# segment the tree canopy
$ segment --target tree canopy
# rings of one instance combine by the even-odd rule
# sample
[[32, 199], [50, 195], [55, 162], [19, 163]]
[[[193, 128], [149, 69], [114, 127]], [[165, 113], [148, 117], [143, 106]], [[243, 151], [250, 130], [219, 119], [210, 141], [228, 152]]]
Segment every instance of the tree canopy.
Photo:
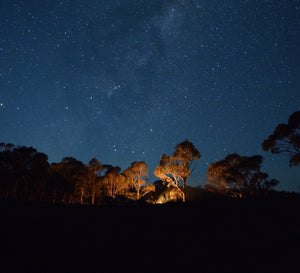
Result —
[[290, 116], [287, 124], [280, 124], [276, 127], [274, 131], [267, 139], [263, 141], [262, 146], [263, 150], [270, 151], [275, 154], [284, 153], [289, 155], [289, 167], [296, 166], [300, 163], [300, 111], [296, 111]]
[[[135, 161], [126, 169], [122, 172], [120, 167], [107, 164], [102, 164], [96, 158], [92, 158], [87, 165], [72, 157], [64, 157], [61, 162], [49, 164], [47, 154], [39, 153], [35, 148], [8, 144], [0, 143], [0, 198], [45, 201], [55, 203], [97, 205], [109, 202], [132, 202], [132, 200], [140, 200], [152, 203], [161, 203], [179, 200], [185, 201], [186, 197], [190, 193], [187, 189], [186, 182], [195, 167], [194, 163], [202, 156], [191, 142], [187, 140], [175, 145], [175, 152], [171, 155], [162, 154], [159, 164], [155, 169], [154, 174], [161, 179], [153, 184], [148, 182], [148, 167], [144, 161]], [[236, 197], [246, 197], [268, 192], [279, 183], [276, 179], [270, 180], [268, 175], [260, 170], [263, 159], [261, 155], [247, 156], [241, 156], [237, 154], [229, 154], [226, 158], [209, 165], [207, 172], [208, 181], [204, 190], [210, 196], [214, 196], [207, 192], [212, 191]], [[289, 120], [289, 128], [299, 128], [298, 115], [292, 115]]]
[[138, 200], [147, 193], [155, 190], [155, 187], [151, 184], [146, 182], [148, 179], [148, 168], [145, 162], [141, 161], [142, 162], [133, 162], [130, 167], [126, 169], [123, 173], [129, 181], [131, 187], [135, 190], [137, 199]]
[[117, 166], [115, 167], [111, 166], [106, 172], [106, 174], [101, 178], [101, 182], [105, 188], [106, 194], [110, 197], [114, 199], [116, 195], [129, 188], [129, 183], [126, 179], [125, 175], [124, 175], [120, 173], [121, 169]]
[[46, 154], [40, 153], [35, 149], [31, 147], [19, 146], [15, 146], [12, 144], [8, 144], [0, 143], [0, 196], [5, 198], [26, 199], [32, 199], [36, 196], [42, 197], [48, 174], [48, 158]]
[[201, 156], [199, 152], [192, 143], [187, 140], [176, 145], [175, 150], [172, 156], [168, 156], [164, 154], [161, 156], [160, 163], [155, 169], [154, 174], [163, 181], [169, 186], [175, 187], [182, 192], [182, 198], [185, 202], [185, 192], [186, 180], [189, 178], [192, 171], [190, 168], [194, 160], [198, 160]]
[[280, 182], [276, 180], [268, 180], [269, 174], [260, 171], [263, 157], [259, 155], [249, 156], [241, 156], [235, 153], [228, 155], [223, 159], [215, 163], [210, 164], [207, 171], [207, 178], [208, 180], [206, 186], [207, 189], [215, 192], [229, 194], [234, 197], [244, 197], [250, 195], [254, 195], [255, 193], [269, 190]]

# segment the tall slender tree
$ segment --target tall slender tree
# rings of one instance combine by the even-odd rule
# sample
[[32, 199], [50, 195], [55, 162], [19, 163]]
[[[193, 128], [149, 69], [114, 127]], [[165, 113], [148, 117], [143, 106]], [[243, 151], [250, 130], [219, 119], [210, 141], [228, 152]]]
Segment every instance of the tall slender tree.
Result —
[[95, 198], [97, 194], [100, 190], [99, 177], [100, 179], [101, 173], [100, 173], [103, 169], [103, 167], [101, 163], [95, 158], [94, 158], [89, 162], [88, 169], [88, 177], [89, 191], [89, 195], [91, 198], [91, 204], [94, 205], [95, 203]]

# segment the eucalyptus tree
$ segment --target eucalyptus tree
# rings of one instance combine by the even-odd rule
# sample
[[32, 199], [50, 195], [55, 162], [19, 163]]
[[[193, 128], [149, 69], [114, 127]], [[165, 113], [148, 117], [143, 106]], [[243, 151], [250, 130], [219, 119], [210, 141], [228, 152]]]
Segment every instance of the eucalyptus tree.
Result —
[[175, 152], [170, 156], [163, 154], [161, 157], [159, 165], [156, 168], [154, 172], [155, 176], [156, 176], [163, 181], [170, 187], [172, 186], [178, 189], [182, 194], [182, 199], [185, 203], [185, 192], [186, 182], [192, 172], [191, 168], [193, 163], [196, 160], [200, 159], [201, 155], [192, 143], [187, 140], [178, 144], [177, 144], [175, 148]]
[[274, 131], [267, 139], [263, 141], [262, 146], [263, 150], [268, 151], [270, 150], [272, 153], [277, 154], [283, 153], [289, 155], [289, 165], [290, 167], [299, 165], [300, 161], [300, 111], [296, 111], [290, 116], [287, 124], [280, 124], [276, 127]]
[[137, 200], [138, 200], [145, 195], [150, 192], [155, 190], [155, 186], [151, 184], [146, 182], [148, 179], [148, 168], [145, 162], [144, 161], [138, 162], [136, 162], [136, 161], [132, 163], [130, 167], [126, 169], [123, 173], [128, 181], [129, 181], [130, 186], [135, 190]]
[[260, 192], [267, 192], [279, 183], [276, 179], [268, 180], [269, 176], [267, 173], [261, 172], [261, 166], [263, 159], [263, 157], [259, 155], [249, 156], [241, 156], [235, 153], [228, 155], [223, 159], [209, 165], [207, 171], [207, 179], [206, 189], [214, 192], [231, 195], [233, 197], [238, 197], [242, 198], [250, 195], [254, 195]]

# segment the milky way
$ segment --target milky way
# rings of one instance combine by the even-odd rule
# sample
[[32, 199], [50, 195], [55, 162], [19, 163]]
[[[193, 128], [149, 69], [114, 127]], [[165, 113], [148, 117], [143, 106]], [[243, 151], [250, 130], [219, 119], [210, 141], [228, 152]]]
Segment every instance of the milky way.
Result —
[[207, 165], [235, 152], [244, 155], [260, 154], [264, 156], [263, 170], [282, 182], [278, 189], [299, 190], [300, 170], [288, 167], [288, 158], [280, 155], [272, 155], [262, 151], [261, 144], [279, 123], [286, 122], [290, 114], [300, 109], [300, 63], [299, 40], [300, 6], [297, 0], [275, 1], [217, 1], [213, 0], [193, 1], [18, 1], [1, 0], [0, 12], [0, 141], [35, 147], [39, 151], [48, 154], [50, 162], [58, 162], [65, 156], [72, 156], [86, 163], [95, 156], [103, 163], [117, 165], [124, 169], [133, 161], [147, 161], [151, 183], [155, 180], [153, 171], [163, 153], [172, 154], [176, 144], [187, 139], [194, 143], [202, 155], [190, 180], [191, 185], [204, 185]]

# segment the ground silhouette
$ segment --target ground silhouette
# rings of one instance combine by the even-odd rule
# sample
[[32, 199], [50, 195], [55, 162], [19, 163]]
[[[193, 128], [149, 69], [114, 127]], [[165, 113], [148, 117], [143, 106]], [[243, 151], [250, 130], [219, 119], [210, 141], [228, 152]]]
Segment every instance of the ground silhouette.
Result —
[[162, 205], [151, 205], [143, 203], [123, 206], [114, 205], [98, 207], [94, 206], [66, 205], [2, 200], [0, 203], [1, 229], [2, 272], [252, 272], [299, 272], [298, 258], [300, 241], [299, 218], [300, 199], [298, 194], [274, 193], [273, 197], [252, 199], [219, 199], [185, 203], [175, 202]]

